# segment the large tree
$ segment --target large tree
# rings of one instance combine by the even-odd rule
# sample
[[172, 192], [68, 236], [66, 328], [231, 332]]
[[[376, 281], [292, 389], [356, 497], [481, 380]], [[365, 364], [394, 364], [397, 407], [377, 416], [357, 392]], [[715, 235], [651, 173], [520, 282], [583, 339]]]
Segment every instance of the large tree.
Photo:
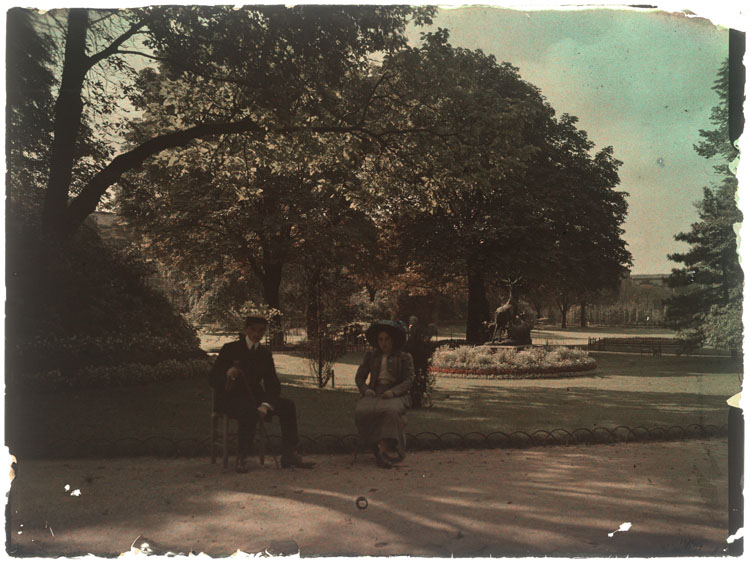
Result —
[[[168, 149], [148, 160], [139, 172], [130, 172], [123, 177], [117, 201], [119, 212], [147, 238], [146, 251], [170, 268], [192, 279], [198, 294], [229, 295], [244, 301], [254, 278], [260, 282], [263, 300], [268, 307], [282, 310], [281, 291], [284, 272], [292, 265], [302, 268], [308, 332], [315, 332], [321, 280], [329, 278], [333, 271], [345, 267], [354, 274], [367, 268], [377, 232], [363, 209], [368, 204], [357, 173], [363, 156], [358, 137], [301, 131], [293, 135], [266, 134], [261, 140], [250, 134], [238, 134], [194, 141], [182, 150]], [[227, 84], [221, 91], [192, 97], [192, 105], [176, 112], [175, 101], [193, 90], [184, 82], [146, 68], [138, 79], [139, 96], [134, 99], [143, 117], [131, 123], [129, 137], [133, 145], [153, 135], [153, 131], [171, 120], [188, 120], [212, 110], [216, 97], [237, 98], [238, 87]]]
[[[335, 260], [343, 264], [360, 237], [372, 237], [369, 219], [350, 205], [349, 195], [357, 190], [358, 180], [349, 162], [340, 156], [344, 146], [333, 139], [314, 134], [300, 134], [294, 137], [268, 136], [261, 142], [247, 136], [237, 136], [217, 142], [207, 141], [196, 143], [176, 157], [168, 152], [145, 167], [143, 173], [130, 175], [118, 199], [119, 212], [147, 238], [145, 250], [166, 264], [202, 282], [206, 288], [238, 275], [248, 281], [254, 277], [260, 282], [266, 306], [282, 309], [280, 289], [284, 269], [292, 263], [304, 265], [311, 281]], [[169, 159], [174, 160], [171, 166], [164, 165]]]
[[[89, 215], [124, 172], [139, 167], [147, 158], [168, 148], [183, 147], [195, 139], [226, 134], [251, 133], [260, 139], [269, 134], [292, 134], [303, 130], [315, 132], [363, 132], [378, 136], [389, 132], [372, 127], [366, 107], [374, 92], [366, 82], [359, 91], [359, 104], [345, 104], [348, 113], [341, 114], [340, 85], [355, 78], [366, 65], [368, 54], [393, 51], [405, 44], [404, 30], [409, 21], [428, 22], [433, 9], [390, 6], [284, 7], [271, 6], [245, 7], [176, 6], [125, 10], [95, 11], [79, 8], [47, 14], [64, 50], [59, 67], [60, 85], [53, 113], [53, 130], [43, 218], [46, 233], [66, 237]], [[102, 135], [114, 128], [113, 112], [122, 96], [138, 95], [132, 88], [133, 66], [138, 57], [161, 62], [166, 70], [192, 86], [192, 93], [212, 93], [231, 83], [241, 92], [234, 100], [217, 96], [211, 109], [189, 120], [172, 120], [136, 146], [129, 146], [114, 158], [106, 153], [83, 159], [75, 152], [85, 134], [86, 112], [96, 112]], [[176, 113], [190, 105], [191, 96], [173, 100]]]
[[576, 118], [564, 115], [558, 119], [537, 89], [521, 79], [516, 68], [481, 53], [450, 47], [443, 32], [425, 36], [423, 46], [395, 56], [405, 80], [423, 81], [416, 110], [402, 98], [398, 99], [415, 124], [438, 118], [452, 134], [444, 137], [420, 135], [400, 149], [389, 170], [389, 184], [399, 177], [402, 192], [394, 208], [393, 228], [406, 244], [405, 250], [416, 266], [436, 276], [463, 273], [468, 294], [466, 339], [473, 342], [482, 340], [481, 322], [489, 318], [488, 285], [493, 285], [518, 294], [526, 285], [551, 280], [558, 285], [565, 276], [565, 293], [573, 286], [593, 290], [616, 283], [629, 260], [620, 227], [627, 209], [623, 193], [616, 192], [618, 163], [609, 146], [592, 155], [593, 144], [575, 126]]
[[742, 335], [742, 294], [743, 274], [737, 254], [737, 237], [736, 226], [742, 221], [742, 215], [736, 203], [737, 179], [729, 167], [739, 155], [729, 140], [728, 123], [728, 63], [725, 62], [720, 69], [713, 88], [719, 97], [719, 103], [712, 109], [710, 120], [715, 127], [711, 130], [700, 130], [701, 141], [694, 148], [702, 156], [719, 162], [713, 166], [719, 181], [703, 189], [703, 199], [696, 203], [698, 218], [689, 231], [677, 234], [674, 239], [691, 245], [687, 251], [670, 254], [669, 259], [682, 264], [684, 267], [673, 269], [669, 284], [680, 292], [669, 302], [668, 316], [683, 337], [719, 348], [731, 349], [734, 353], [741, 349]]
[[396, 92], [404, 90], [419, 93], [412, 99], [394, 95], [396, 106], [417, 128], [434, 120], [445, 124], [446, 135], [412, 135], [401, 146], [385, 148], [382, 186], [396, 192], [391, 202], [393, 230], [404, 243], [402, 252], [411, 268], [428, 272], [431, 277], [462, 275], [468, 288], [467, 339], [476, 342], [480, 337], [481, 323], [489, 317], [486, 286], [489, 279], [499, 274], [510, 278], [525, 263], [532, 261], [535, 247], [543, 244], [542, 237], [536, 237], [535, 193], [523, 184], [524, 173], [537, 150], [551, 112], [536, 88], [521, 80], [515, 68], [481, 52], [455, 48], [448, 43], [446, 32], [442, 31], [425, 36], [420, 46], [387, 59], [383, 66], [394, 75], [388, 86]]
[[544, 258], [544, 272], [531, 285], [537, 287], [544, 286], [551, 294], [561, 313], [561, 326], [567, 327], [567, 314], [572, 304], [580, 304], [584, 316], [586, 304], [594, 300], [600, 292], [618, 287], [631, 262], [631, 256], [622, 237], [622, 227], [627, 211], [626, 193], [616, 190], [619, 183], [618, 169], [622, 163], [614, 158], [612, 147], [605, 147], [593, 154], [594, 144], [588, 138], [586, 132], [576, 128], [577, 118], [564, 114], [554, 123], [545, 153], [548, 159], [533, 171], [540, 182], [556, 187], [558, 197], [543, 201], [545, 219], [554, 235], [554, 239]]

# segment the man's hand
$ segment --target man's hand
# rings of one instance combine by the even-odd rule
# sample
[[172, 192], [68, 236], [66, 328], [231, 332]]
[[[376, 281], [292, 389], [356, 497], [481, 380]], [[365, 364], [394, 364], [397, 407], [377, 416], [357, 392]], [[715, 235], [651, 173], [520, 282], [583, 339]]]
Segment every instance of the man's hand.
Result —
[[387, 398], [392, 398], [395, 396], [392, 390], [387, 390], [382, 394], [382, 398], [389, 399]]
[[370, 388], [367, 388], [364, 393], [364, 396], [367, 397], [372, 397], [376, 396], [376, 392]]
[[236, 367], [231, 367], [226, 373], [226, 389], [232, 388], [236, 379], [244, 375], [242, 370]]
[[256, 408], [261, 417], [265, 417], [268, 414], [269, 410], [268, 406], [262, 404]]

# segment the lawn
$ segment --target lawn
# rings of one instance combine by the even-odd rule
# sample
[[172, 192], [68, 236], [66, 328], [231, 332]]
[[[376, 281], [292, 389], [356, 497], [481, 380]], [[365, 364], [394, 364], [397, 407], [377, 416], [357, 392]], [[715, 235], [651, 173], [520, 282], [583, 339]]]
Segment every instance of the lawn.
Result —
[[[439, 377], [433, 397], [433, 407], [409, 411], [407, 432], [461, 433], [526, 431], [627, 426], [657, 427], [726, 424], [726, 399], [741, 389], [737, 367], [730, 358], [663, 357], [617, 354], [595, 353], [598, 369], [578, 377], [536, 380], [470, 380]], [[172, 441], [206, 439], [209, 434], [210, 390], [205, 379], [197, 379], [122, 387], [6, 395], [6, 442], [16, 456], [65, 456], [88, 450], [81, 446], [156, 435]], [[298, 403], [300, 433], [307, 437], [354, 434], [353, 413], [357, 395], [353, 382], [360, 354], [347, 354], [335, 367], [336, 388], [315, 389], [303, 358], [281, 352], [275, 356], [285, 395]], [[279, 433], [276, 422], [269, 427], [270, 434]]]

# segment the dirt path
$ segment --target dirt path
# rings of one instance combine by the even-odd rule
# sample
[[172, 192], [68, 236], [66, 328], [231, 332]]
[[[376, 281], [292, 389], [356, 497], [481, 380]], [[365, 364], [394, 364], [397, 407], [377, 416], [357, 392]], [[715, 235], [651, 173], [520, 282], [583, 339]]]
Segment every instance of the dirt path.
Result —
[[[30, 555], [112, 554], [128, 551], [138, 535], [149, 539], [158, 549], [219, 555], [236, 551], [259, 552], [270, 546], [299, 546], [302, 556], [323, 555], [510, 556], [533, 555], [653, 555], [722, 554], [727, 536], [727, 447], [724, 439], [679, 442], [500, 450], [413, 452], [397, 470], [379, 470], [368, 456], [315, 456], [316, 470], [277, 470], [272, 462], [242, 475], [225, 471], [204, 459], [149, 459], [22, 461], [11, 494], [11, 553]], [[358, 510], [355, 499], [366, 496], [368, 508]], [[632, 524], [628, 531], [615, 532], [625, 523]]]

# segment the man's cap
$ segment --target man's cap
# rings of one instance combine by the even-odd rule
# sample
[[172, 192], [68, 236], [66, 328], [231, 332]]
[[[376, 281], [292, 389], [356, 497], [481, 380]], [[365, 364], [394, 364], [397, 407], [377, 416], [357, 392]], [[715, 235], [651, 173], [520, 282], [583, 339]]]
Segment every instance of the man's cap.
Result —
[[262, 324], [267, 325], [268, 323], [267, 319], [265, 317], [257, 316], [248, 316], [245, 320], [245, 327], [247, 327], [254, 324]]

